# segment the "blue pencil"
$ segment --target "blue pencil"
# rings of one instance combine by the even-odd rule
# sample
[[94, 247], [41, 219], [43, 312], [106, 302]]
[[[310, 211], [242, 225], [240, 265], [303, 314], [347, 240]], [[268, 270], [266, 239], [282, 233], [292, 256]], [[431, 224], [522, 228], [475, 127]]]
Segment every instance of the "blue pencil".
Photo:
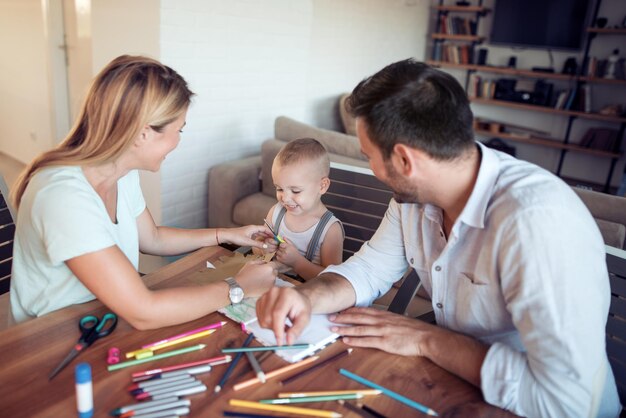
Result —
[[[222, 388], [225, 384], [227, 380], [234, 370], [234, 369], [241, 358], [243, 354], [242, 352], [238, 352], [232, 361], [216, 387], [215, 386], [214, 392], [216, 393], [220, 392]], [[255, 335], [249, 334], [244, 343], [243, 346], [244, 347], [248, 346]]]
[[386, 388], [348, 371], [344, 369], [339, 369], [340, 374], [364, 385], [379, 390], [384, 394], [404, 404], [420, 411], [428, 415], [435, 416], [439, 416], [436, 412], [429, 408]]

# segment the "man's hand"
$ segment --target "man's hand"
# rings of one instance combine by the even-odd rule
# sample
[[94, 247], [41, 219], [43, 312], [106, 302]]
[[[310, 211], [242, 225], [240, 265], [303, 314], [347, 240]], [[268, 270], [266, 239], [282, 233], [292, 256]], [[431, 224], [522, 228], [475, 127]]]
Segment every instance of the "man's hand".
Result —
[[394, 354], [409, 356], [424, 356], [424, 351], [422, 345], [426, 336], [435, 326], [416, 319], [393, 313], [372, 308], [351, 308], [330, 317], [334, 323], [348, 325], [344, 326], [333, 327], [332, 331], [343, 336], [343, 342], [351, 346], [360, 347], [376, 348]]
[[[308, 297], [293, 288], [281, 287], [273, 287], [258, 300], [256, 304], [256, 310], [259, 323], [262, 327], [271, 329], [274, 333], [278, 345], [282, 345], [285, 338], [287, 346], [293, 344], [297, 338], [308, 324], [310, 320], [311, 312], [311, 303]], [[289, 329], [286, 325], [286, 321], [287, 317], [291, 321], [292, 325]]]

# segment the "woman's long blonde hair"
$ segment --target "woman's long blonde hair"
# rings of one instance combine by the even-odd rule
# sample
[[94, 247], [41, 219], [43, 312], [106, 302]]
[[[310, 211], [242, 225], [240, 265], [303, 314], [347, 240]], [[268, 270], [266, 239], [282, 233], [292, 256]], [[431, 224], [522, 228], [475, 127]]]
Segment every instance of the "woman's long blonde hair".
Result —
[[14, 186], [10, 197], [17, 209], [28, 184], [34, 174], [45, 167], [66, 165], [70, 166], [100, 164], [113, 161], [131, 146], [143, 127], [147, 125], [159, 132], [168, 124], [176, 120], [189, 106], [193, 94], [189, 89], [185, 80], [172, 69], [148, 57], [123, 55], [110, 62], [95, 78], [90, 88], [78, 118], [67, 137], [56, 147], [36, 157], [21, 174]]

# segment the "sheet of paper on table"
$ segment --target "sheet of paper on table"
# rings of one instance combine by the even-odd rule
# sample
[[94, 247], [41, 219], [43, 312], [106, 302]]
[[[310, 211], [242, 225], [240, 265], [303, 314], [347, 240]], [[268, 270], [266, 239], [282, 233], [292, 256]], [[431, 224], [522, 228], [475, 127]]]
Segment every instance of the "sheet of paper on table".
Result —
[[[316, 314], [311, 316], [311, 320], [294, 344], [311, 344], [310, 348], [297, 350], [279, 350], [275, 353], [289, 362], [295, 362], [312, 355], [316, 353], [338, 338], [338, 334], [332, 332], [330, 328], [333, 324], [328, 319], [328, 315], [322, 314]], [[218, 311], [236, 322], [244, 324], [247, 331], [254, 333], [256, 339], [263, 345], [269, 346], [278, 344], [272, 331], [261, 327], [257, 321], [256, 312], [256, 298], [247, 298], [237, 305], [230, 305]], [[275, 285], [280, 287], [293, 286], [292, 284], [277, 277]]]

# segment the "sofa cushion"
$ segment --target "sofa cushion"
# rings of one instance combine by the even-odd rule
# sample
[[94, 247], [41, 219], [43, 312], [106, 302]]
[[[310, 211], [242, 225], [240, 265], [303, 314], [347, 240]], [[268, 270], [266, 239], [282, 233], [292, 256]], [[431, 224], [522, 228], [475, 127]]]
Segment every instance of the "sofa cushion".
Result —
[[233, 211], [233, 221], [240, 225], [262, 225], [263, 221], [271, 207], [277, 202], [275, 197], [270, 197], [262, 193], [254, 193], [244, 198], [235, 204]]
[[347, 99], [350, 95], [350, 93], [345, 93], [340, 97], [339, 104], [339, 110], [340, 116], [345, 132], [349, 135], [356, 136], [356, 118], [351, 115], [346, 106]]
[[626, 235], [626, 226], [618, 223], [613, 222], [600, 219], [596, 219], [596, 222], [599, 228], [605, 243], [607, 245], [618, 248], [623, 248], [625, 243]]
[[338, 132], [314, 127], [294, 120], [284, 116], [279, 116], [275, 122], [275, 137], [280, 140], [285, 141], [290, 141], [294, 139], [305, 137], [314, 138], [324, 145], [328, 152], [332, 154], [337, 154], [356, 159], [365, 161], [365, 157], [361, 154], [360, 145], [356, 137]]

